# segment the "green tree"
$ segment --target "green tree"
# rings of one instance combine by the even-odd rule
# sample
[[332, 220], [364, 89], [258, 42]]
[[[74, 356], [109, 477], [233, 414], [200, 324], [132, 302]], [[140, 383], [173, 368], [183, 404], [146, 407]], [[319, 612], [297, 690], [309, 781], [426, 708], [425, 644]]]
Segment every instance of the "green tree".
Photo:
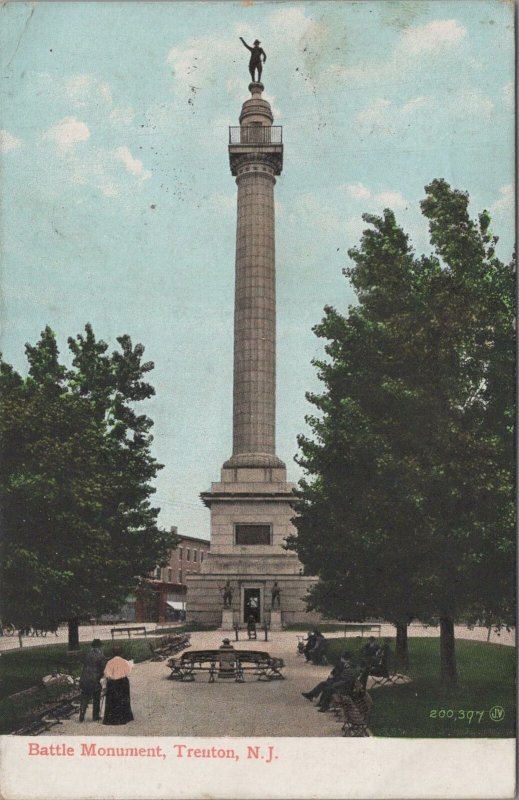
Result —
[[488, 214], [484, 212], [476, 223], [468, 218], [468, 195], [452, 190], [443, 180], [431, 183], [421, 209], [429, 221], [434, 254], [417, 259], [391, 211], [363, 218], [372, 226], [364, 232], [360, 246], [348, 252], [354, 264], [346, 272], [360, 300], [345, 317], [330, 307], [315, 332], [325, 340], [328, 359], [316, 362], [324, 393], [307, 397], [320, 413], [307, 419], [313, 435], [299, 437], [299, 462], [306, 472], [298, 493], [296, 526], [299, 534], [287, 543], [297, 551], [307, 571], [321, 578], [308, 599], [311, 607], [345, 618], [382, 616], [397, 625], [397, 654], [405, 660], [406, 623], [412, 618], [441, 620], [441, 674], [445, 683], [456, 682], [454, 620], [462, 615], [503, 621], [513, 607], [513, 571], [509, 568], [514, 551], [513, 456], [514, 350], [512, 329], [514, 302], [513, 269], [496, 259]]
[[1, 579], [1, 616], [21, 624], [64, 619], [69, 620], [69, 648], [77, 647], [79, 617], [115, 610], [134, 587], [137, 576], [146, 575], [156, 564], [163, 561], [176, 539], [156, 525], [158, 510], [149, 503], [153, 490], [151, 482], [161, 467], [151, 455], [151, 419], [135, 413], [134, 403], [152, 396], [155, 390], [142, 378], [154, 365], [142, 362], [143, 345], [132, 346], [128, 336], [118, 338], [122, 350], [107, 356], [107, 344], [96, 340], [89, 325], [84, 335], [68, 341], [74, 357], [71, 370], [59, 363], [59, 355], [54, 333], [47, 327], [36, 346], [25, 346], [30, 369], [25, 380], [6, 363], [0, 362], [0, 434], [2, 465], [0, 496], [3, 520]]

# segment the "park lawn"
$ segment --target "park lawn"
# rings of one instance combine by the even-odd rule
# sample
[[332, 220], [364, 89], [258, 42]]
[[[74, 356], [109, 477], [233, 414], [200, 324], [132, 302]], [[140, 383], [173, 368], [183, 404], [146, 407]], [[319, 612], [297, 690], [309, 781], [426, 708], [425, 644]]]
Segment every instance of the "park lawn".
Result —
[[[456, 651], [460, 684], [454, 689], [446, 689], [440, 686], [440, 666], [439, 637], [411, 637], [409, 641], [410, 667], [408, 673], [412, 683], [375, 688], [370, 692], [374, 703], [369, 726], [373, 736], [396, 737], [457, 737], [497, 738], [515, 736], [516, 689], [515, 684], [515, 648], [483, 642], [456, 640]], [[357, 657], [364, 642], [357, 636], [353, 639], [336, 638], [329, 641], [327, 653], [334, 664], [342, 650], [349, 649]], [[504, 710], [505, 715], [490, 711], [496, 706]], [[392, 639], [391, 644], [393, 652], [395, 643]]]
[[[30, 647], [3, 652], [0, 659], [0, 734], [9, 733], [21, 725], [25, 716], [34, 708], [41, 704], [48, 696], [42, 688], [41, 679], [46, 675], [56, 672], [63, 672], [76, 676], [80, 674], [84, 657], [91, 647], [91, 642], [81, 643], [79, 652], [68, 653], [66, 643]], [[122, 646], [122, 656], [138, 662], [150, 659], [149, 639], [135, 639], [116, 642]], [[31, 696], [12, 697], [14, 694], [35, 686], [39, 687], [39, 691]], [[111, 639], [103, 641], [103, 649], [108, 657], [111, 652], [111, 648], [114, 643]]]

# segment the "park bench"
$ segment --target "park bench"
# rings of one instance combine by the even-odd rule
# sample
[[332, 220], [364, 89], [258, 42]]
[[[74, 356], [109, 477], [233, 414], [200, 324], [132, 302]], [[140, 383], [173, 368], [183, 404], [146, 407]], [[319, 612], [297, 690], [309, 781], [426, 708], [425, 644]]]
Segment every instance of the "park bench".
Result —
[[[13, 732], [16, 735], [36, 735], [48, 730], [55, 725], [62, 724], [62, 719], [69, 718], [79, 709], [80, 691], [76, 680], [71, 684], [66, 681], [55, 683], [42, 683], [43, 689], [42, 702], [27, 713], [20, 728]], [[20, 699], [25, 696], [36, 695], [42, 692], [41, 687], [33, 687], [29, 689], [12, 696]]]
[[343, 736], [350, 737], [362, 737], [369, 736], [368, 724], [373, 702], [368, 692], [364, 690], [360, 692], [354, 692], [352, 696], [348, 695], [334, 695], [334, 702], [342, 714], [343, 723], [341, 728]]
[[189, 681], [194, 681], [197, 672], [208, 672], [210, 684], [214, 682], [216, 677], [233, 677], [236, 682], [244, 682], [246, 671], [257, 676], [258, 680], [283, 679], [281, 671], [284, 666], [283, 659], [272, 657], [268, 653], [260, 651], [232, 650], [223, 651], [219, 649], [214, 650], [192, 651], [185, 653], [179, 658], [170, 658], [167, 665], [171, 670], [170, 678], [174, 680]]
[[136, 627], [123, 627], [111, 628], [111, 636], [113, 641], [115, 635], [121, 633], [127, 633], [129, 639], [132, 633], [144, 634], [145, 638], [147, 635], [147, 630], [145, 626]]
[[166, 636], [159, 639], [158, 642], [153, 642], [149, 641], [148, 644], [152, 654], [151, 661], [161, 661], [190, 646], [190, 634], [177, 634], [172, 636]]

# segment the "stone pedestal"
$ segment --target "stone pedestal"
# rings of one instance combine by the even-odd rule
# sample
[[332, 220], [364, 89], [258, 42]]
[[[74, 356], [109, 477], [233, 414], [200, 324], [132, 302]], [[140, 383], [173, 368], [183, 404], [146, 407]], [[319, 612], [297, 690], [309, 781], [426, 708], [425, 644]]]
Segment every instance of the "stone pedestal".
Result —
[[272, 609], [270, 613], [270, 627], [271, 631], [282, 631], [282, 615], [280, 609]]
[[232, 608], [224, 608], [222, 611], [222, 623], [221, 628], [225, 631], [231, 631], [234, 629], [233, 612]]

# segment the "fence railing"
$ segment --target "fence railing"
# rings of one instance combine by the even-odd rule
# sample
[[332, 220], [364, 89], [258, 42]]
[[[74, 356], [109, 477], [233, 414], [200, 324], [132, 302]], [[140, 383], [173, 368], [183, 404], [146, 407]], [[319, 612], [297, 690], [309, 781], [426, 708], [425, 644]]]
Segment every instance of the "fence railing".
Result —
[[233, 126], [229, 127], [229, 144], [251, 144], [268, 145], [273, 144], [277, 145], [282, 144], [282, 126], [272, 126], [250, 125], [248, 126]]

